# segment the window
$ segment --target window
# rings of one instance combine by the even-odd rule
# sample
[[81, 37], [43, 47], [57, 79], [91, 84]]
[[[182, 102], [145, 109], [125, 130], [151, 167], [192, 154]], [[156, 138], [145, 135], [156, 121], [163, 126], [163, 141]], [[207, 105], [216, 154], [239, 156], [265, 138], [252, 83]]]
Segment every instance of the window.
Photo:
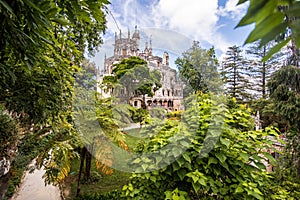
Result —
[[138, 101], [134, 101], [134, 106], [137, 107], [138, 105]]

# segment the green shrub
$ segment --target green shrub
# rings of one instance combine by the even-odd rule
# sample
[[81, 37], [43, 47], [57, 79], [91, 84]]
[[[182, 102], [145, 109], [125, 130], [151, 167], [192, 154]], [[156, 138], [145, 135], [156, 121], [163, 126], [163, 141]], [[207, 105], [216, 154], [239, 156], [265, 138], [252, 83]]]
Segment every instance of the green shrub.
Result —
[[0, 159], [1, 161], [3, 157], [5, 157], [9, 160], [11, 156], [8, 151], [13, 146], [17, 139], [18, 128], [17, 127], [17, 122], [4, 108], [0, 103], [0, 106], [0, 151]]
[[171, 111], [173, 112], [168, 112], [167, 115], [168, 118], [180, 120], [181, 119], [182, 111]]
[[[154, 135], [144, 142], [140, 148], [140, 153], [151, 152], [151, 157], [144, 158], [136, 157], [132, 160], [132, 168], [136, 169], [136, 173], [132, 174], [129, 183], [123, 187], [123, 191], [122, 195], [127, 199], [168, 199], [172, 198], [191, 199], [266, 199], [269, 195], [268, 187], [271, 175], [267, 173], [263, 160], [266, 159], [270, 162], [275, 162], [271, 155], [265, 152], [265, 149], [270, 149], [272, 143], [266, 139], [267, 134], [277, 136], [277, 132], [274, 129], [268, 128], [262, 131], [253, 131], [253, 121], [249, 110], [243, 105], [238, 105], [233, 99], [228, 106], [214, 100], [207, 94], [199, 94], [191, 98], [197, 99], [197, 103], [191, 104], [183, 114], [181, 122], [173, 123], [168, 122], [158, 129], [153, 129]], [[169, 144], [168, 149], [162, 148]], [[168, 161], [173, 161], [171, 164], [167, 165]], [[161, 149], [160, 153], [156, 152]], [[183, 151], [179, 150], [183, 147]]]

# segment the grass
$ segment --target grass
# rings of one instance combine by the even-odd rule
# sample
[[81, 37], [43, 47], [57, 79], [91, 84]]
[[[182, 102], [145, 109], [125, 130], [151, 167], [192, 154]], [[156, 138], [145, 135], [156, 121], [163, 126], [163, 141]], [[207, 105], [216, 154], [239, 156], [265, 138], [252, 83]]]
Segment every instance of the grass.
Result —
[[[93, 158], [92, 162], [91, 179], [89, 182], [81, 182], [81, 194], [100, 193], [104, 193], [115, 190], [121, 190], [124, 185], [128, 183], [131, 173], [114, 170], [114, 173], [111, 175], [107, 175], [100, 172], [102, 171], [96, 169], [95, 161]], [[65, 198], [68, 199], [75, 199], [77, 187], [77, 181], [80, 163], [80, 161], [75, 161], [72, 165], [71, 171], [69, 175], [66, 179], [63, 186], [64, 190]], [[143, 138], [139, 128], [137, 129], [125, 130], [125, 139], [126, 143], [129, 147], [132, 152], [135, 147]], [[115, 158], [118, 159], [123, 159], [121, 158]]]

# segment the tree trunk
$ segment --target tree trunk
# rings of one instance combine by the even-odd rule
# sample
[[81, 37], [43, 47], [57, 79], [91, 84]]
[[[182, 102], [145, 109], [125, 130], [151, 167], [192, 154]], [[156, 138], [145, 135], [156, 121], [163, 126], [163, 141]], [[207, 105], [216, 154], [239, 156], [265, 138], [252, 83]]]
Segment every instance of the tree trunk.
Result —
[[91, 169], [92, 156], [90, 152], [88, 150], [86, 153], [86, 163], [85, 174], [85, 178], [83, 179], [88, 180], [90, 179]]
[[[262, 75], [262, 97], [265, 98], [266, 98], [266, 62], [263, 62]], [[263, 56], [267, 55], [266, 54], [266, 46], [264, 46], [263, 49]]]
[[78, 178], [77, 188], [76, 197], [78, 197], [80, 193], [80, 184], [81, 176], [84, 164], [84, 162], [87, 150], [86, 147], [83, 147], [81, 150], [81, 156], [80, 154], [81, 158], [79, 173]]

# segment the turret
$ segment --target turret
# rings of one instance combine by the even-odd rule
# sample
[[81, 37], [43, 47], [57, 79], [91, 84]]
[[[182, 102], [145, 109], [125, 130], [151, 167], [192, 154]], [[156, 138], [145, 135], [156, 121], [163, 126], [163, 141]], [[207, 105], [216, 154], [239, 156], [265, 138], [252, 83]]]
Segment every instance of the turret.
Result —
[[149, 45], [150, 43], [149, 51], [149, 55], [153, 56], [152, 55], [152, 34], [150, 37]]
[[137, 30], [137, 26], [135, 26], [135, 31], [132, 37], [132, 39], [135, 39], [133, 40], [139, 41], [140, 37], [139, 35], [139, 31]]
[[148, 42], [146, 40], [145, 45], [145, 47], [144, 52], [147, 53], [148, 51]]
[[168, 66], [169, 64], [169, 56], [167, 52], [164, 52], [163, 57], [163, 64]]

